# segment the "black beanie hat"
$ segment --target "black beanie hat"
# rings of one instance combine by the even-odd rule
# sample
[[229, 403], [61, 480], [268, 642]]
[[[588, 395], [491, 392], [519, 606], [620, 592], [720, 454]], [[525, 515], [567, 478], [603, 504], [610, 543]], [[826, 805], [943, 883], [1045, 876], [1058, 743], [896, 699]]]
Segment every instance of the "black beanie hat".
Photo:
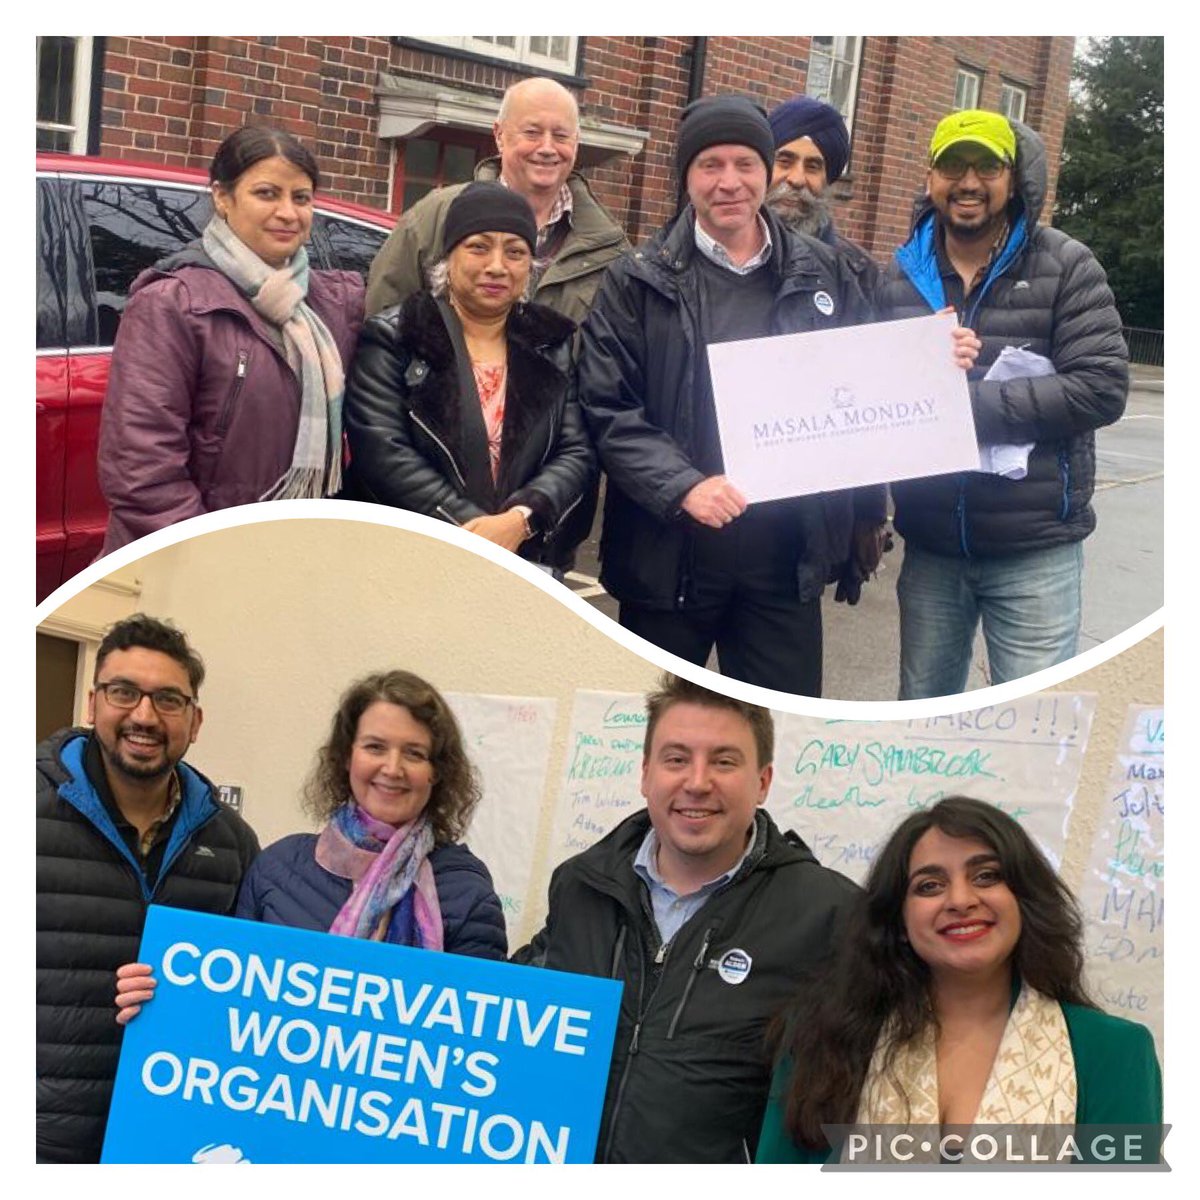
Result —
[[720, 95], [696, 100], [685, 108], [681, 117], [676, 156], [678, 175], [682, 185], [686, 185], [687, 172], [691, 162], [701, 151], [712, 145], [727, 144], [748, 146], [759, 153], [770, 177], [774, 155], [774, 137], [764, 109], [746, 97], [734, 95]]
[[519, 193], [498, 182], [478, 181], [468, 184], [449, 205], [442, 233], [442, 254], [447, 256], [454, 246], [470, 235], [483, 232], [511, 233], [520, 236], [529, 246], [531, 253], [535, 251], [537, 233], [534, 213], [528, 201]]

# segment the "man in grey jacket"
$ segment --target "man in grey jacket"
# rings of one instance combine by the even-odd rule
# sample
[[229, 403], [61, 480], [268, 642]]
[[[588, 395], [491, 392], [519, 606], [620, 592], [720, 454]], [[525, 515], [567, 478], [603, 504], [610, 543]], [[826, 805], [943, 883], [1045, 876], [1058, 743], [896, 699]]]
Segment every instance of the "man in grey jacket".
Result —
[[[538, 228], [533, 273], [535, 299], [579, 323], [586, 316], [605, 268], [630, 247], [620, 226], [593, 195], [584, 177], [574, 170], [579, 144], [579, 114], [575, 97], [557, 81], [537, 76], [512, 85], [504, 95], [493, 131], [500, 156], [478, 164], [475, 179], [497, 180], [523, 195], [533, 208]], [[456, 184], [431, 191], [406, 212], [371, 265], [366, 305], [368, 316], [397, 304], [426, 285], [428, 269], [442, 256], [442, 230], [449, 205], [466, 184]]]

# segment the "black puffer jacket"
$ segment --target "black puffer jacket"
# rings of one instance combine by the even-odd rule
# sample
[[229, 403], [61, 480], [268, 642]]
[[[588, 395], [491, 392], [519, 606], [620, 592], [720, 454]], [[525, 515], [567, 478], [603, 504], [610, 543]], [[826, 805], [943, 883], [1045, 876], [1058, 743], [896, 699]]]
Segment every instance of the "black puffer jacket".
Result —
[[517, 304], [508, 317], [508, 367], [499, 474], [493, 482], [482, 415], [476, 398], [465, 404], [460, 379], [471, 376], [471, 366], [456, 354], [457, 327], [453, 337], [437, 301], [425, 290], [366, 321], [346, 392], [345, 424], [351, 459], [344, 496], [404, 508], [458, 524], [520, 504], [530, 506], [535, 536], [521, 545], [521, 556], [553, 566], [569, 565], [575, 545], [587, 534], [595, 511], [597, 468], [573, 391], [571, 360], [572, 321], [539, 304]]
[[221, 915], [232, 913], [241, 878], [259, 849], [253, 830], [236, 814], [216, 802], [210, 782], [183, 763], [179, 768], [184, 793], [155, 887], [150, 888], [83, 769], [89, 730], [63, 729], [37, 748], [37, 1158], [49, 1162], [99, 1162], [123, 1029], [115, 1023], [115, 970], [136, 958], [149, 902]]
[[[591, 435], [608, 479], [601, 546], [601, 583], [619, 601], [660, 610], [687, 607], [692, 601], [690, 579], [692, 521], [679, 507], [687, 492], [706, 477], [695, 465], [699, 356], [704, 354], [694, 253], [694, 215], [691, 207], [641, 249], [612, 264], [580, 333], [579, 394]], [[770, 332], [777, 334], [836, 328], [868, 320], [867, 302], [852, 273], [834, 251], [814, 239], [791, 234], [764, 208], [774, 249], [767, 265], [776, 285]], [[815, 599], [849, 555], [853, 517], [882, 521], [884, 514], [883, 488], [822, 494], [763, 505], [774, 519], [801, 533], [797, 586], [802, 599]], [[823, 291], [833, 304], [818, 309], [814, 299]]]
[[[1026, 479], [1016, 481], [977, 472], [940, 476], [892, 484], [896, 526], [904, 538], [931, 552], [949, 556], [998, 557], [1078, 541], [1095, 529], [1095, 516], [1090, 504], [1095, 476], [1094, 430], [1117, 420], [1123, 412], [1128, 388], [1127, 354], [1118, 313], [1103, 270], [1087, 247], [1057, 230], [1036, 224], [1046, 194], [1046, 164], [1043, 143], [1033, 131], [1014, 121], [1018, 144], [1017, 183], [1010, 209], [1011, 239], [987, 279], [969, 295], [961, 321], [979, 335], [984, 345], [969, 383], [977, 435], [983, 444], [1033, 444]], [[934, 245], [936, 214], [927, 200], [918, 207], [913, 234], [889, 264], [877, 295], [877, 308], [883, 320], [922, 316], [941, 307], [941, 286]], [[1022, 346], [1054, 361], [1055, 375], [996, 383], [981, 379], [1004, 347]]]
[[[661, 947], [645, 887], [633, 871], [633, 860], [650, 824], [645, 810], [628, 818], [600, 842], [558, 867], [550, 882], [547, 924], [531, 943], [513, 956], [514, 962], [622, 980], [624, 989], [597, 1151], [598, 1162], [731, 1162], [752, 1160], [768, 1092], [771, 1066], [763, 1044], [766, 1023], [793, 998], [798, 980], [834, 950], [843, 917], [857, 889], [848, 879], [821, 866], [795, 833], [781, 834], [764, 810], [757, 811], [755, 843], [737, 875], [710, 898], [676, 934], [662, 963], [655, 962]], [[750, 965], [744, 979], [719, 969], [736, 950]]]

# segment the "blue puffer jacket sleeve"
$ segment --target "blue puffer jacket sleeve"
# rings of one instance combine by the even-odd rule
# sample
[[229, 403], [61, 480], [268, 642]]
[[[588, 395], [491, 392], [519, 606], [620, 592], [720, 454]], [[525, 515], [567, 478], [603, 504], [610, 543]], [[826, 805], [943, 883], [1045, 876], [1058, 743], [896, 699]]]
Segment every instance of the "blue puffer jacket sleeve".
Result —
[[[262, 852], [244, 877], [235, 914], [239, 918], [319, 931], [326, 931], [351, 893], [351, 881], [325, 871], [315, 860], [316, 834], [296, 834], [283, 838]], [[507, 937], [502, 909], [486, 865], [463, 845], [438, 845], [430, 856], [443, 920], [445, 950], [450, 953], [501, 960], [507, 957]]]

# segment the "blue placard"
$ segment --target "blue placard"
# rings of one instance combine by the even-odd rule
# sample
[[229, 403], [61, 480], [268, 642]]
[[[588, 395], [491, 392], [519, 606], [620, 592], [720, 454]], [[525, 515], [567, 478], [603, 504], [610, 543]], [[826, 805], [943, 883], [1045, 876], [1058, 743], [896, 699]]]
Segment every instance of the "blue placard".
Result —
[[591, 1162], [594, 1155], [622, 987], [618, 982], [159, 907], [150, 907], [138, 960], [152, 964], [158, 985], [155, 998], [127, 1028], [101, 1161], [114, 1163]]

